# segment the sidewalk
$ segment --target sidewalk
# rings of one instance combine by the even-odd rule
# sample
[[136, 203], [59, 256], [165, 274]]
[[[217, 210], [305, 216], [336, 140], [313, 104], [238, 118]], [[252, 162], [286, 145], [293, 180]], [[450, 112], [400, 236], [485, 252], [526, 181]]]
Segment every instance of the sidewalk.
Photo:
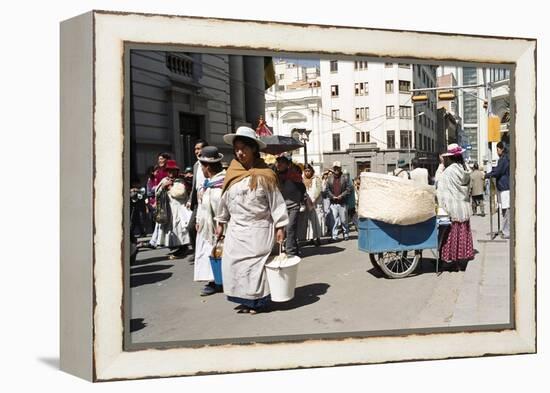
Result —
[[[474, 240], [474, 248], [480, 252], [475, 260], [468, 264], [463, 280], [463, 284], [449, 326], [463, 326], [497, 324], [507, 324], [511, 321], [510, 300], [512, 295], [510, 277], [511, 272], [510, 247], [510, 242], [497, 237], [494, 242], [482, 242], [478, 240], [489, 240], [490, 225], [488, 215], [484, 217], [472, 216], [471, 223]], [[493, 219], [496, 229], [496, 214]]]

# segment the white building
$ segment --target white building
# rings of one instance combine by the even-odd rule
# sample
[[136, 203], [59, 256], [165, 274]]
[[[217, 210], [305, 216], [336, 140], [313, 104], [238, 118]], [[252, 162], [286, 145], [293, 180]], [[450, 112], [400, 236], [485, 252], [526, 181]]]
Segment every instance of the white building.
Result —
[[325, 167], [330, 167], [333, 161], [341, 161], [344, 168], [354, 177], [363, 170], [384, 173], [391, 171], [398, 166], [407, 165], [415, 157], [423, 160], [424, 164], [433, 171], [437, 163], [436, 147], [436, 96], [434, 92], [428, 93], [429, 101], [419, 106], [414, 107], [411, 98], [410, 88], [435, 87], [436, 83], [435, 66], [357, 61], [320, 60], [322, 95], [322, 150]]
[[[457, 112], [462, 121], [464, 133], [461, 145], [468, 148], [467, 158], [471, 161], [482, 164], [490, 161], [494, 162], [497, 158], [495, 146], [489, 146], [488, 139], [488, 107], [484, 102], [488, 101], [487, 90], [483, 87], [472, 89], [457, 89], [458, 108]], [[491, 96], [492, 112], [500, 117], [502, 123], [501, 132], [501, 139], [509, 144], [508, 124], [510, 117], [510, 70], [501, 68], [489, 69], [472, 67], [440, 66], [437, 71], [439, 76], [452, 74], [456, 80], [456, 84], [460, 86], [467, 85], [485, 84], [489, 82], [493, 85]]]
[[[319, 69], [315, 67], [306, 67], [283, 60], [275, 64], [276, 84], [266, 91], [265, 100], [265, 119], [267, 124], [273, 131], [275, 135], [293, 136], [293, 129], [304, 129], [311, 130], [307, 144], [307, 161], [313, 165], [317, 172], [322, 168], [322, 151], [321, 147], [322, 133], [320, 115], [322, 111], [321, 90], [319, 79]], [[304, 149], [298, 149], [293, 154], [293, 160], [304, 163]]]

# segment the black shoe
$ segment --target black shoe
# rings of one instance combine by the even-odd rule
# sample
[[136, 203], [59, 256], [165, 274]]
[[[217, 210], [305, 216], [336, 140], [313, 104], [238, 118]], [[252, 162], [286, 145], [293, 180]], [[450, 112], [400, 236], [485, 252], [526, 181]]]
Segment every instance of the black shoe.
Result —
[[313, 241], [313, 242], [315, 246], [319, 247], [321, 246], [321, 242], [319, 238], [318, 238]]
[[223, 292], [223, 287], [222, 285], [218, 285], [213, 282], [209, 282], [209, 283], [205, 285], [202, 289], [200, 293], [200, 296], [208, 296], [216, 293]]

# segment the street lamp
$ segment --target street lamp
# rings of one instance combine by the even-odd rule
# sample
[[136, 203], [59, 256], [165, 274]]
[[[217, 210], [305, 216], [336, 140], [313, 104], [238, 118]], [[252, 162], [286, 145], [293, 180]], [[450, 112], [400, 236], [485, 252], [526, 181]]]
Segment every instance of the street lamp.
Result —
[[[409, 138], [408, 149], [409, 168], [410, 171], [412, 169], [411, 154], [412, 136], [412, 130], [411, 133], [411, 137]], [[419, 117], [424, 115], [426, 113], [423, 111], [421, 112], [420, 112], [414, 116], [413, 115], [413, 119], [415, 119]]]
[[305, 166], [308, 162], [307, 157], [307, 143], [309, 140], [309, 135], [311, 134], [312, 130], [308, 130], [304, 128], [294, 128], [292, 134], [293, 136], [297, 134], [298, 134], [298, 139], [300, 142], [304, 144], [304, 164]]

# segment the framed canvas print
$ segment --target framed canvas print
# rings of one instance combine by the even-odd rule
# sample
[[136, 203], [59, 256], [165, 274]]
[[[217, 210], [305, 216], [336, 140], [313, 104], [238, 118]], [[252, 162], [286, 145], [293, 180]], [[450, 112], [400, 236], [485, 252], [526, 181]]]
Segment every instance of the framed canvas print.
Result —
[[99, 381], [495, 355], [536, 352], [536, 252], [536, 127], [536, 39], [488, 37], [348, 27], [93, 11], [61, 23], [61, 369], [92, 381]]

